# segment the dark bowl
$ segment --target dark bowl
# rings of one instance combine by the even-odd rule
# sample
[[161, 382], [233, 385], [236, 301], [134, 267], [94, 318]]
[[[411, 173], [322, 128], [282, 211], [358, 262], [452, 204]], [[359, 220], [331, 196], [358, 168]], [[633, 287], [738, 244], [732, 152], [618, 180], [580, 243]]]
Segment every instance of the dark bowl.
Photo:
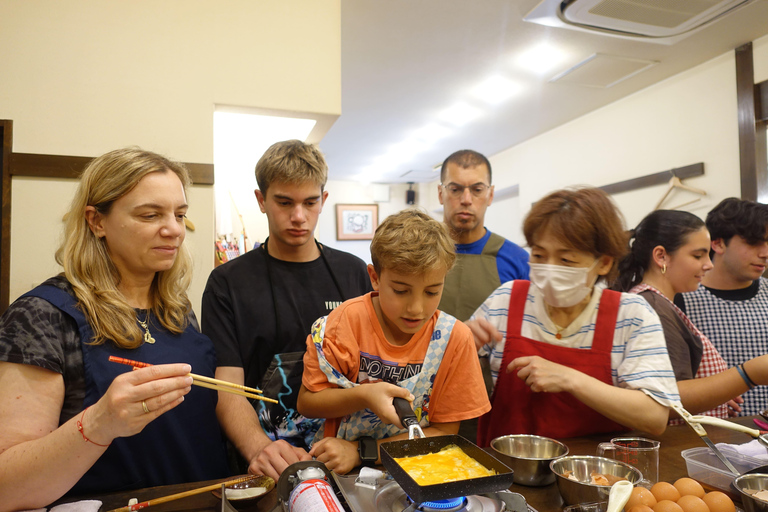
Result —
[[[227, 500], [236, 507], [240, 505], [250, 505], [261, 498], [266, 495], [275, 488], [275, 483], [273, 479], [267, 476], [263, 475], [241, 483], [229, 486], [226, 490], [227, 496]], [[255, 495], [249, 495], [251, 489], [256, 489], [262, 487], [265, 491]], [[221, 488], [211, 491], [217, 498], [221, 498]]]

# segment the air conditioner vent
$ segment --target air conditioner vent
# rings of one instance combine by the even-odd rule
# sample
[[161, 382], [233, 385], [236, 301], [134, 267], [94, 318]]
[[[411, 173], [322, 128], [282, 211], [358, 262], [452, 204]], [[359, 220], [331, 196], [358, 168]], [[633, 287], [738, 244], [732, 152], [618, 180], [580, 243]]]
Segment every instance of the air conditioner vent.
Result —
[[544, 0], [525, 17], [526, 21], [552, 26], [599, 32], [625, 37], [651, 39], [657, 42], [671, 44], [736, 8], [756, 0], [565, 0]]

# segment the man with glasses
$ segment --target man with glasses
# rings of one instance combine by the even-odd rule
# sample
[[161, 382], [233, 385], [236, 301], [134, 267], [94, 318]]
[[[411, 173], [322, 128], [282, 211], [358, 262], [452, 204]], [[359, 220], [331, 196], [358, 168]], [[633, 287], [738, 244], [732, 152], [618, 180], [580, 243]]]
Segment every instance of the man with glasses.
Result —
[[449, 228], [456, 244], [457, 260], [456, 264], [446, 277], [439, 309], [448, 313], [463, 321], [467, 320], [491, 293], [504, 282], [516, 279], [528, 279], [528, 253], [512, 242], [486, 229], [483, 224], [487, 207], [492, 203], [494, 190], [491, 184], [491, 164], [485, 156], [473, 150], [461, 150], [450, 155], [442, 164], [438, 198], [444, 209], [444, 221]]

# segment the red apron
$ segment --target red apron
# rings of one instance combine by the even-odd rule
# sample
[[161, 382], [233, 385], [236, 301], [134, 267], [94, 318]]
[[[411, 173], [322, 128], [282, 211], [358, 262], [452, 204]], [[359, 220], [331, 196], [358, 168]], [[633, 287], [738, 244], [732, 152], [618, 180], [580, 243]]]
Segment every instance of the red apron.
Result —
[[600, 301], [593, 342], [590, 349], [563, 347], [522, 337], [521, 328], [530, 281], [515, 280], [512, 289], [508, 314], [507, 333], [502, 362], [491, 401], [493, 409], [480, 418], [478, 432], [478, 445], [487, 447], [495, 437], [510, 434], [532, 434], [555, 438], [567, 438], [600, 433], [627, 430], [627, 428], [607, 418], [565, 392], [555, 393], [534, 392], [514, 373], [506, 373], [506, 367], [517, 357], [537, 355], [552, 362], [572, 368], [613, 386], [611, 374], [611, 352], [621, 293], [604, 290]]

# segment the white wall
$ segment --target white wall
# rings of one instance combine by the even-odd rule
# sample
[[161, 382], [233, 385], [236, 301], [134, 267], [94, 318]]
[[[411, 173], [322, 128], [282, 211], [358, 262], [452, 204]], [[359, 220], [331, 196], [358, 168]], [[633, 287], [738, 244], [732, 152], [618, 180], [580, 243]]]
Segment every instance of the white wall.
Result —
[[[734, 53], [730, 52], [697, 67], [490, 157], [494, 170], [494, 182], [497, 189], [520, 184], [519, 200], [510, 199], [496, 203], [488, 209], [486, 226], [503, 232], [503, 226], [516, 233], [532, 203], [550, 191], [573, 185], [601, 186], [699, 162], [704, 162], [705, 175], [686, 180], [690, 185], [707, 191], [708, 195], [700, 201], [684, 208], [702, 217], [721, 200], [730, 196], [740, 196], [738, 135]], [[667, 186], [659, 186], [616, 195], [615, 198], [630, 227], [636, 225], [660, 200]], [[768, 79], [768, 38], [762, 38], [753, 44], [756, 83]], [[688, 193], [674, 192], [663, 205], [673, 207], [696, 197]]]
[[[13, 152], [92, 156], [120, 147], [135, 144], [185, 162], [213, 163], [213, 111], [216, 104], [340, 115], [341, 105], [340, 0], [218, 0], [166, 0], [159, 2], [148, 0], [27, 0], [0, 3], [0, 118], [14, 120]], [[12, 185], [11, 300], [56, 270], [52, 265], [61, 213], [73, 194], [70, 182], [14, 178]], [[193, 248], [197, 270], [190, 294], [197, 312], [205, 281], [213, 265], [213, 191], [211, 186], [195, 186], [190, 192], [190, 217], [197, 229], [189, 241], [200, 237], [200, 245]]]

